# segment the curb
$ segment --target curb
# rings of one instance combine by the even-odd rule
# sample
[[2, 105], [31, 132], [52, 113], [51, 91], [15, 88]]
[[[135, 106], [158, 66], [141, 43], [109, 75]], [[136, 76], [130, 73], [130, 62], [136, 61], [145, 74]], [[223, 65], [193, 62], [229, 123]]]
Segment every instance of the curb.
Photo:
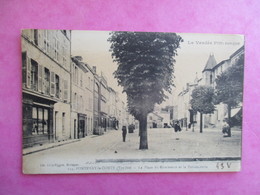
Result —
[[35, 153], [46, 150], [61, 146], [73, 143], [80, 141], [82, 140], [75, 140], [73, 141], [64, 143], [56, 144], [58, 145], [53, 145], [48, 147], [36, 149], [33, 151], [26, 152], [21, 155], [25, 156], [33, 153]]

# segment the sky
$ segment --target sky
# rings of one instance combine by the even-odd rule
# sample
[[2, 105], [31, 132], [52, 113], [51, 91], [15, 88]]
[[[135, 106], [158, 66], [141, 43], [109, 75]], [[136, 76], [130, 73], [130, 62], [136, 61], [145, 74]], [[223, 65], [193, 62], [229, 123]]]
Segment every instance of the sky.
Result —
[[[232, 54], [244, 44], [244, 37], [240, 35], [205, 34], [176, 33], [182, 37], [184, 41], [181, 43], [181, 47], [177, 50], [178, 56], [175, 57], [176, 62], [174, 65], [175, 87], [173, 96], [179, 93], [188, 82], [190, 83], [194, 81], [197, 71], [198, 78], [201, 78], [202, 73], [210, 54], [214, 54], [215, 59], [218, 63], [229, 58], [231, 54]], [[126, 98], [125, 94], [122, 94], [122, 88], [117, 85], [117, 80], [113, 78], [113, 73], [117, 68], [117, 64], [113, 62], [110, 51], [109, 53], [110, 44], [107, 40], [109, 37], [109, 31], [72, 31], [72, 56], [83, 56], [83, 61], [92, 66], [96, 66], [99, 75], [102, 71], [108, 79], [108, 85], [117, 91], [118, 91], [122, 99], [126, 102]], [[166, 104], [172, 101], [172, 97], [170, 97]]]

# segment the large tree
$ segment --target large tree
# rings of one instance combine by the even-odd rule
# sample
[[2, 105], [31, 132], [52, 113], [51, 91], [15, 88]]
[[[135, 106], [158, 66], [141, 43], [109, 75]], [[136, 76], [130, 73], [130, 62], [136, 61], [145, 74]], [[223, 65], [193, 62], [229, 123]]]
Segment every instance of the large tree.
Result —
[[192, 99], [190, 101], [192, 109], [196, 112], [198, 111], [200, 114], [200, 133], [202, 133], [203, 115], [204, 114], [209, 114], [213, 113], [215, 108], [214, 103], [214, 90], [212, 87], [208, 86], [197, 86], [192, 92], [192, 96], [191, 94]]
[[139, 149], [148, 149], [147, 132], [147, 114], [153, 111], [155, 103], [160, 104], [168, 97], [165, 95], [165, 91], [170, 92], [170, 89], [173, 84], [173, 76], [175, 59], [174, 58], [177, 54], [177, 48], [179, 48], [182, 38], [178, 35], [174, 33], [140, 32], [112, 32], [108, 40], [111, 44], [110, 50], [112, 53], [113, 60], [119, 65], [117, 69], [114, 73], [115, 78], [118, 80], [118, 84], [123, 87], [123, 91], [127, 94], [128, 111], [139, 121], [140, 127], [139, 129], [140, 133], [140, 144]]
[[[225, 104], [227, 104], [228, 110], [228, 121], [230, 124], [231, 118], [231, 109], [236, 107], [242, 102], [243, 92], [243, 83], [244, 63], [244, 55], [241, 55], [235, 63], [225, 71], [217, 77], [216, 82], [216, 90], [215, 88], [216, 94], [216, 99], [215, 103], [218, 104], [221, 102]], [[229, 132], [229, 136], [231, 136], [231, 132]]]

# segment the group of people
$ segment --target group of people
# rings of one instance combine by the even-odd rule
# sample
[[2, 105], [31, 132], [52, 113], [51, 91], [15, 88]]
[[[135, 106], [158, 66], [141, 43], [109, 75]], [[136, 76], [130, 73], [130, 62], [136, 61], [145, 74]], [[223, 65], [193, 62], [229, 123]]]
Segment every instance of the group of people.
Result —
[[[231, 132], [230, 127], [226, 118], [225, 120], [224, 118], [223, 123], [222, 132], [225, 138], [226, 137], [231, 137]], [[127, 127], [128, 126], [124, 125], [122, 127], [122, 132], [123, 142], [125, 142], [127, 131]], [[180, 125], [179, 122], [180, 121], [176, 121], [174, 125], [174, 131], [176, 132], [180, 132], [182, 130]], [[130, 133], [130, 129], [132, 133], [135, 128], [134, 125], [129, 125], [128, 128]]]

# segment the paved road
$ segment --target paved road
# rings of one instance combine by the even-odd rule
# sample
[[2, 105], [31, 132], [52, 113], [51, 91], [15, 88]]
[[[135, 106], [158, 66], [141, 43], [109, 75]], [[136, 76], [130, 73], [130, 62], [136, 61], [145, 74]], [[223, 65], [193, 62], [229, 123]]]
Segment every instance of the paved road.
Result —
[[132, 158], [201, 158], [224, 157], [241, 157], [241, 130], [233, 130], [232, 137], [223, 138], [221, 131], [217, 129], [204, 129], [204, 133], [200, 133], [196, 129], [194, 133], [190, 130], [186, 131], [185, 129], [181, 132], [175, 133], [172, 128], [162, 129], [148, 129], [148, 136], [149, 150], [139, 150], [139, 138], [137, 129], [134, 133], [127, 134], [126, 142], [122, 142], [122, 136], [121, 131], [117, 131], [113, 130], [108, 132], [101, 136], [91, 136], [81, 139], [81, 141], [72, 143], [47, 150], [27, 155], [23, 157], [24, 164], [25, 164], [33, 168], [35, 164], [55, 162], [60, 161], [71, 161], [95, 159]]

